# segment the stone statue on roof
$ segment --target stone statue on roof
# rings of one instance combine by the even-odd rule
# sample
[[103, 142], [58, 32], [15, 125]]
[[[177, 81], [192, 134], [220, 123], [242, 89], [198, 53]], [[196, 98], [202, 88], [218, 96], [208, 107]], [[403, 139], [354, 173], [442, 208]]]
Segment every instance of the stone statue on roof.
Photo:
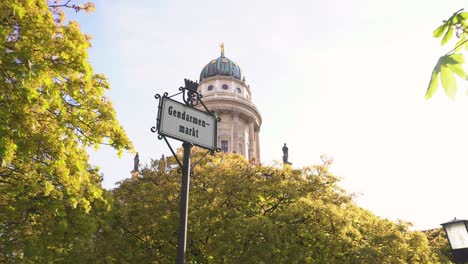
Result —
[[288, 148], [285, 142], [284, 145], [282, 149], [283, 153], [283, 163], [286, 164], [291, 165], [293, 164], [289, 162], [288, 159]]
[[134, 171], [138, 171], [139, 163], [139, 156], [138, 152], [137, 152], [134, 158]]
[[139, 175], [139, 156], [138, 152], [137, 152], [134, 158], [134, 167], [132, 171], [130, 172], [132, 177], [132, 179], [137, 179]]

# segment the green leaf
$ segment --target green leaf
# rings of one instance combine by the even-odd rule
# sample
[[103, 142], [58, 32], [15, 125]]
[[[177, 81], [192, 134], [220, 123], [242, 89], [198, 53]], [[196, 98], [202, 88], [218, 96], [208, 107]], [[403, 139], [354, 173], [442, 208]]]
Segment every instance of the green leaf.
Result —
[[466, 27], [466, 22], [467, 24], [466, 17], [461, 14], [463, 13], [457, 13], [454, 18], [454, 24], [458, 24], [462, 26], [462, 27]]
[[466, 40], [466, 36], [464, 35], [462, 35], [462, 36], [458, 42], [456, 43], [454, 51], [458, 51], [463, 48], [464, 45]]
[[440, 78], [441, 76], [441, 82], [446, 94], [449, 98], [454, 99], [456, 94], [457, 89], [456, 85], [456, 81], [452, 71], [446, 66], [443, 65], [441, 68]]
[[441, 44], [441, 45], [445, 45], [453, 36], [454, 31], [451, 22], [448, 26], [448, 27], [447, 31], [442, 39]]
[[427, 99], [431, 98], [434, 93], [438, 87], [438, 79], [439, 73], [446, 95], [452, 99], [454, 99], [457, 90], [456, 83], [455, 74], [461, 78], [465, 80], [468, 76], [462, 65], [464, 64], [464, 59], [463, 54], [459, 53], [451, 54], [440, 57], [433, 71], [431, 78], [425, 97]]
[[445, 23], [440, 26], [433, 32], [433, 36], [436, 38], [438, 38], [442, 36], [446, 30], [448, 25], [446, 24], [448, 23]]
[[11, 163], [14, 157], [17, 150], [17, 146], [10, 138], [4, 137], [0, 139], [0, 155], [1, 167], [5, 167]]
[[23, 6], [16, 4], [15, 3], [12, 7], [12, 10], [14, 15], [20, 17], [18, 18], [23, 18], [26, 12], [25, 8]]
[[462, 66], [462, 64], [447, 64], [447, 67], [454, 73], [458, 76], [463, 79], [466, 79], [467, 77], [467, 75], [465, 71]]
[[464, 59], [463, 54], [459, 53], [454, 53], [456, 54], [447, 55], [442, 57], [441, 62], [441, 66], [444, 66], [449, 68], [452, 72], [456, 74], [460, 77], [464, 79], [466, 79], [467, 75], [465, 71], [462, 66], [464, 63]]
[[55, 188], [55, 186], [49, 182], [47, 180], [44, 185], [44, 196], [48, 196]]
[[452, 64], [457, 63], [461, 64], [464, 63], [464, 59], [463, 54], [459, 53], [456, 53], [452, 54], [443, 56], [444, 60], [444, 63], [442, 64]]
[[468, 18], [468, 12], [462, 12], [458, 14], [465, 20], [467, 20]]
[[438, 62], [433, 70], [429, 84], [425, 95], [425, 99], [430, 99], [436, 91], [438, 89], [439, 83], [439, 79], [440, 67], [439, 62]]

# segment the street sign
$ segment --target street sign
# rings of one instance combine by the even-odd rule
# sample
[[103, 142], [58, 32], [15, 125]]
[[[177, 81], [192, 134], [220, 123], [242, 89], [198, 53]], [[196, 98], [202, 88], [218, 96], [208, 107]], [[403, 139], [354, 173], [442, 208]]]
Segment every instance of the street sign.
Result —
[[[209, 150], [202, 158], [209, 152], [214, 155], [215, 151], [219, 152], [221, 150], [217, 146], [217, 122], [221, 120], [216, 117], [214, 113], [209, 111], [201, 99], [202, 95], [197, 93], [198, 83], [184, 78], [185, 87], [180, 87], [179, 90], [185, 104], [173, 100], [168, 97], [168, 93], [164, 93], [163, 96], [156, 94], [155, 98], [159, 100], [157, 121], [155, 126], [150, 129], [153, 133], [158, 132], [158, 139], [164, 139], [168, 145], [182, 171], [182, 180], [180, 200], [180, 216], [176, 264], [185, 264], [186, 245], [187, 239], [188, 205], [191, 164], [191, 148], [195, 145]], [[181, 163], [166, 137], [183, 141], [183, 163]], [[206, 112], [193, 108], [200, 102]], [[200, 160], [194, 163], [197, 164]]]
[[212, 150], [216, 150], [217, 134], [217, 120], [216, 116], [210, 114], [178, 102], [167, 97], [163, 97], [159, 115], [159, 133], [164, 136], [190, 143], [200, 147]]

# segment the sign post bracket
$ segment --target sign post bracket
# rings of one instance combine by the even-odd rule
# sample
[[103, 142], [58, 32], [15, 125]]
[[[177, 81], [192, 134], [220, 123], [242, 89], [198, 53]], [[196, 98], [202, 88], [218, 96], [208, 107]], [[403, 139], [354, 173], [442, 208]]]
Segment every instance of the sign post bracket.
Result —
[[183, 170], [183, 165], [180, 161], [178, 157], [175, 152], [171, 146], [169, 142], [165, 136], [158, 135], [158, 139], [160, 139], [159, 137], [163, 138], [171, 151], [180, 168], [180, 170]]

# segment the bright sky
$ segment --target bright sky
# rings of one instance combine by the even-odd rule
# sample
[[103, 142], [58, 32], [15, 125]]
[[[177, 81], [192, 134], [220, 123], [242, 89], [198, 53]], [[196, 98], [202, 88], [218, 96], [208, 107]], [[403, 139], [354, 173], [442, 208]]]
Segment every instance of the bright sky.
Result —
[[[107, 74], [113, 87], [109, 94], [117, 111], [118, 118], [133, 142], [143, 164], [170, 152], [164, 141], [159, 141], [150, 129], [155, 123], [157, 104], [154, 93], [176, 93], [184, 78], [197, 80], [202, 69], [210, 60], [219, 57], [219, 42], [225, 42], [226, 56], [239, 64], [253, 92], [253, 100], [264, 117], [261, 132], [261, 161], [267, 165], [282, 158], [282, 143], [288, 143], [290, 159], [296, 167], [319, 163], [321, 153], [334, 158], [333, 173], [343, 178], [342, 185], [348, 191], [360, 194], [356, 200], [359, 205], [382, 217], [413, 222], [416, 229], [434, 228], [454, 217], [468, 218], [466, 199], [468, 183], [468, 100], [466, 83], [459, 83], [460, 92], [455, 101], [448, 99], [440, 89], [430, 101], [423, 99], [431, 71], [439, 56], [449, 50], [432, 37], [432, 31], [454, 12], [463, 7], [464, 1], [400, 0], [257, 1], [249, 0], [226, 1], [214, 0], [182, 1], [111, 1], [97, 0], [97, 12], [90, 15], [77, 15], [83, 31], [93, 35], [93, 47], [90, 51], [90, 59], [96, 71]], [[115, 182], [129, 177], [133, 164], [133, 154], [126, 154], [120, 159], [111, 149], [103, 148], [92, 156], [92, 163], [99, 166], [104, 174], [104, 187], [113, 189]], [[173, 142], [175, 148], [182, 144]]]

